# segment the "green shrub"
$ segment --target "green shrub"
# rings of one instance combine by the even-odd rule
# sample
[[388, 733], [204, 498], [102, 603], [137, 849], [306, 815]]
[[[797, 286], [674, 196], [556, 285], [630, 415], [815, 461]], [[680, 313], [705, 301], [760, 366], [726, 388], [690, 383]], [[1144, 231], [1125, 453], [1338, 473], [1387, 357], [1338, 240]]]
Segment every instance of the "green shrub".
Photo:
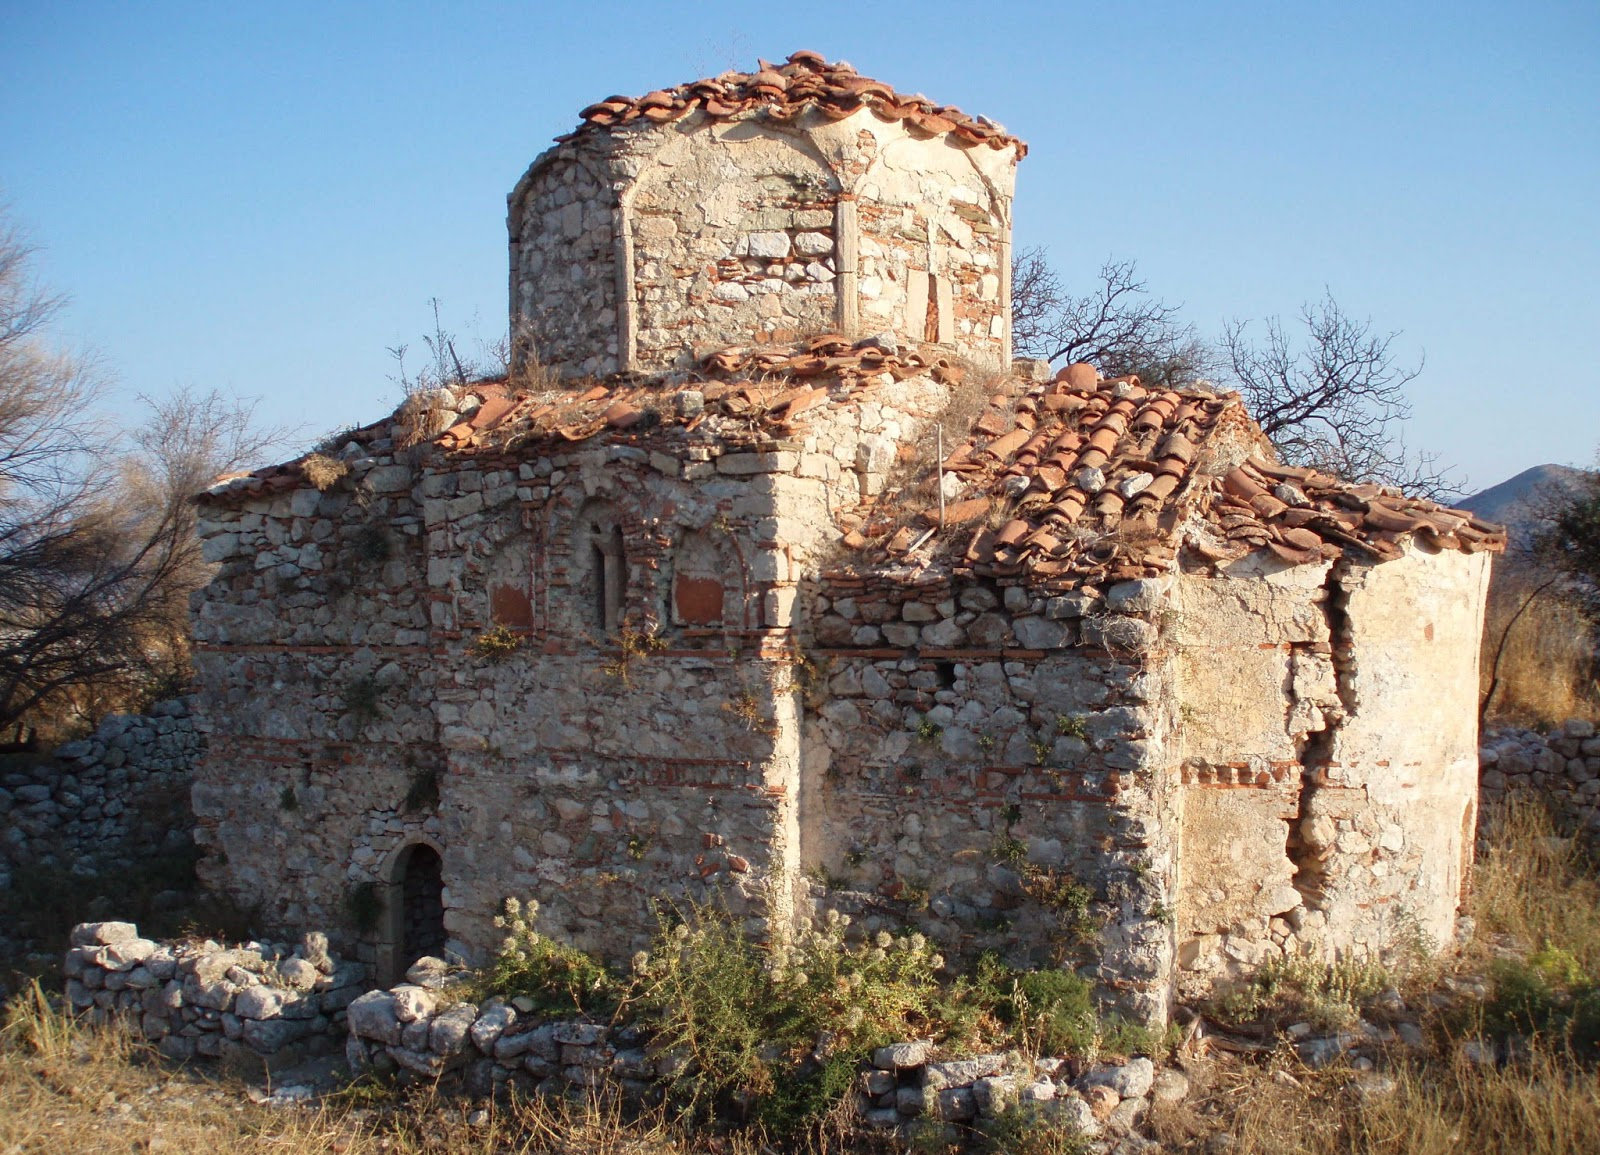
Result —
[[1573, 953], [1548, 945], [1525, 960], [1500, 960], [1492, 967], [1492, 994], [1484, 1009], [1485, 1025], [1494, 1033], [1539, 1036], [1570, 1049], [1577, 1057], [1600, 1060], [1600, 982], [1586, 973]]
[[1089, 1150], [1089, 1139], [1063, 1118], [1049, 1114], [1037, 1103], [1012, 1103], [993, 1119], [982, 1122], [980, 1132], [980, 1150], [988, 1155], [1079, 1155]]
[[[653, 1023], [657, 1045], [681, 1053], [687, 1062], [673, 1090], [691, 1112], [733, 1101], [754, 1103], [756, 1116], [780, 1131], [817, 1116], [846, 1091], [855, 1059], [871, 1046], [930, 1033], [939, 988], [934, 975], [944, 962], [920, 935], [893, 936], [881, 931], [869, 942], [846, 944], [848, 918], [831, 911], [821, 926], [801, 930], [787, 946], [754, 942], [739, 924], [724, 913], [702, 907], [690, 910], [683, 921], [664, 927], [652, 949], [634, 960], [640, 980], [639, 1008]], [[811, 1057], [824, 1031], [830, 1038], [827, 1057]]]
[[538, 1010], [557, 1013], [579, 1013], [594, 1016], [607, 1016], [614, 1012], [623, 993], [622, 986], [601, 961], [568, 945], [556, 942], [538, 933], [532, 925], [539, 908], [537, 901], [522, 902], [510, 897], [504, 903], [504, 914], [495, 918], [494, 925], [508, 932], [498, 954], [479, 980], [485, 994], [531, 999]]
[[1319, 1031], [1328, 1032], [1349, 1028], [1359, 1020], [1361, 1005], [1392, 985], [1393, 976], [1376, 964], [1343, 959], [1331, 963], [1305, 955], [1267, 960], [1246, 984], [1215, 999], [1209, 1008], [1220, 1020], [1238, 1023], [1257, 1018], [1277, 1022], [1308, 1021]]

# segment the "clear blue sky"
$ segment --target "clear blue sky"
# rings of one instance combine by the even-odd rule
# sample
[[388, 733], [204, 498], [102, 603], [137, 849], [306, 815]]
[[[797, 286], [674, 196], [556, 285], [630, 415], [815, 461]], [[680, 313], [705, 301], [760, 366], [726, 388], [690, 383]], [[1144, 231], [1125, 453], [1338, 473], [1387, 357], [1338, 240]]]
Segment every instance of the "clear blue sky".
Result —
[[1290, 3], [810, 3], [118, 4], [0, 0], [0, 193], [40, 247], [40, 274], [73, 298], [62, 331], [100, 353], [124, 398], [193, 384], [261, 397], [264, 417], [303, 426], [308, 437], [380, 416], [398, 400], [386, 347], [419, 340], [438, 296], [449, 328], [490, 339], [505, 328], [505, 196], [527, 164], [595, 98], [636, 93], [809, 47], [898, 86], [997, 119], [1032, 145], [1018, 175], [1017, 242], [1046, 244], [1059, 265], [1084, 285], [1107, 254], [1136, 258], [1151, 286], [1210, 334], [1227, 318], [1288, 314], [1329, 287], [1347, 310], [1399, 331], [1402, 356], [1427, 355], [1407, 439], [1461, 465], [1476, 489], [1538, 462], [1591, 463], [1600, 440], [1600, 11], [1595, 1]]

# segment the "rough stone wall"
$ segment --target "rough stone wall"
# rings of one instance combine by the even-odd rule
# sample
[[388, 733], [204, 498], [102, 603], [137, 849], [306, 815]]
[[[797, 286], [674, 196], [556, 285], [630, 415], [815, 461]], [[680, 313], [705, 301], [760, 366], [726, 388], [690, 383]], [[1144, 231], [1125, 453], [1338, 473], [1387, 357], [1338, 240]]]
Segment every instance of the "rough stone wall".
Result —
[[83, 923], [73, 929], [63, 968], [68, 1005], [98, 1021], [122, 1015], [166, 1057], [181, 1061], [202, 1057], [288, 1066], [309, 1054], [334, 1050], [333, 1037], [343, 1034], [347, 1006], [370, 985], [368, 967], [330, 955], [326, 936], [311, 931], [296, 944], [250, 943], [231, 948], [215, 942], [160, 943], [140, 937], [136, 925], [124, 922]]
[[1475, 822], [1476, 654], [1487, 563], [1481, 557], [1408, 548], [1405, 558], [1381, 565], [1284, 566], [1254, 554], [1214, 576], [1184, 574], [1176, 610], [1182, 720], [1182, 836], [1178, 936], [1186, 989], [1240, 974], [1294, 945], [1364, 957], [1419, 935], [1440, 944], [1451, 939]]
[[804, 733], [801, 822], [804, 866], [826, 889], [819, 902], [861, 906], [865, 894], [883, 902], [885, 914], [914, 919], [946, 950], [1000, 948], [1021, 964], [1079, 966], [1128, 1010], [1148, 1020], [1164, 1020], [1172, 954], [1174, 839], [1169, 736], [1174, 724], [1170, 657], [1159, 643], [1158, 619], [1169, 592], [1164, 581], [1135, 582], [1047, 599], [1018, 588], [952, 587], [947, 580], [899, 583], [830, 579], [817, 597], [814, 659], [827, 679], [807, 715]]
[[511, 264], [510, 279], [512, 353], [519, 367], [533, 360], [572, 376], [608, 374], [623, 367], [622, 329], [619, 297], [623, 284], [617, 262], [618, 180], [608, 164], [613, 138], [594, 134], [580, 141], [562, 144], [539, 159], [512, 195], [509, 220]]
[[12, 870], [16, 865], [67, 866], [86, 872], [126, 869], [157, 854], [182, 852], [190, 846], [187, 796], [192, 764], [204, 743], [192, 724], [188, 703], [181, 698], [155, 704], [148, 715], [108, 715], [90, 738], [64, 744], [32, 766], [18, 761], [0, 777], [0, 887], [9, 885]]
[[219, 570], [194, 601], [196, 717], [209, 742], [194, 775], [195, 840], [205, 851], [200, 877], [284, 929], [343, 924], [352, 887], [372, 881], [385, 861], [406, 840], [429, 836], [434, 816], [405, 809], [417, 778], [441, 767], [433, 705], [437, 673], [432, 651], [422, 505], [413, 491], [414, 473], [386, 441], [346, 451], [347, 477], [323, 494], [308, 485], [223, 507], [201, 506], [200, 531], [206, 556]]
[[1516, 798], [1547, 801], [1562, 817], [1594, 833], [1600, 833], [1600, 741], [1594, 722], [1576, 717], [1545, 733], [1514, 727], [1499, 728], [1485, 733], [1480, 752], [1480, 787], [1484, 808]]
[[581, 132], [538, 157], [509, 197], [510, 283], [514, 370], [536, 360], [566, 377], [674, 367], [696, 347], [785, 341], [832, 329], [856, 336], [889, 331], [903, 340], [932, 342], [999, 367], [1009, 363], [1009, 235], [1015, 151], [960, 147], [946, 138], [921, 139], [864, 111], [835, 122], [813, 111], [787, 123], [709, 122], [699, 115], [661, 126], [641, 123], [607, 132]]
[[960, 347], [965, 354], [998, 366], [1009, 356], [1009, 218], [981, 177], [956, 149], [907, 148], [899, 141], [888, 142], [861, 185], [858, 209], [861, 233], [858, 265], [861, 326], [868, 332], [881, 328], [919, 340]]
[[719, 126], [698, 135], [693, 148], [679, 148], [657, 159], [628, 194], [634, 292], [637, 308], [634, 365], [642, 369], [671, 367], [691, 343], [715, 346], [782, 342], [836, 328], [838, 318], [834, 218], [839, 183], [827, 165], [799, 141], [746, 126]]

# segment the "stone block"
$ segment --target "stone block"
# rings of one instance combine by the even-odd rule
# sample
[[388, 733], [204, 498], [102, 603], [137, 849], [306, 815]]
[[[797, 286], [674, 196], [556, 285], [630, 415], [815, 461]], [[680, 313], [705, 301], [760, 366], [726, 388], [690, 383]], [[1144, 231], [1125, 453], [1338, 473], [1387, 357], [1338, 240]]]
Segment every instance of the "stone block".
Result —
[[901, 1042], [878, 1048], [873, 1054], [873, 1065], [881, 1070], [897, 1070], [921, 1066], [928, 1060], [929, 1044], [925, 1041]]
[[108, 921], [77, 924], [70, 933], [70, 944], [74, 947], [117, 944], [139, 939], [137, 925], [127, 922]]

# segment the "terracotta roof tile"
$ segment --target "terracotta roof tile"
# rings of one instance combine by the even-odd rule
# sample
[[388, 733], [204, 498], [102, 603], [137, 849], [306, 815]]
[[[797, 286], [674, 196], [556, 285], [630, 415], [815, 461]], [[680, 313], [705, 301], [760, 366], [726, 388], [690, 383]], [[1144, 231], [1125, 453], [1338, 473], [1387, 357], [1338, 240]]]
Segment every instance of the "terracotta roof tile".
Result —
[[[1011, 511], [999, 530], [961, 528], [947, 516], [946, 535], [958, 536], [949, 555], [954, 571], [1052, 586], [1071, 586], [1165, 572], [1184, 548], [1203, 560], [1224, 561], [1263, 548], [1289, 564], [1309, 564], [1350, 552], [1381, 560], [1401, 555], [1400, 538], [1415, 533], [1435, 547], [1469, 551], [1504, 549], [1504, 531], [1455, 511], [1372, 484], [1347, 483], [1315, 470], [1276, 463], [1270, 444], [1233, 393], [1148, 391], [1134, 378], [1101, 381], [1089, 366], [1070, 366], [1050, 382], [1036, 386], [1007, 406], [991, 405], [974, 424], [972, 439], [946, 462], [946, 471], [961, 482], [960, 504], [985, 495], [995, 511]], [[867, 544], [860, 560], [870, 562], [882, 545]], [[1037, 422], [1023, 432], [1016, 428], [1024, 417]]]
[[802, 51], [791, 54], [782, 66], [760, 61], [756, 73], [731, 72], [634, 97], [613, 96], [584, 108], [579, 114], [583, 124], [573, 133], [556, 139], [565, 141], [583, 132], [620, 128], [641, 119], [664, 124], [697, 113], [718, 121], [758, 116], [787, 122], [812, 107], [830, 119], [841, 119], [865, 107], [880, 119], [900, 121], [919, 134], [952, 136], [958, 145], [972, 147], [1014, 148], [1019, 159], [1026, 155], [1026, 145], [986, 118], [969, 116], [950, 106], [937, 106], [921, 95], [903, 96], [884, 83], [860, 76], [846, 62], [829, 63], [816, 52]]

